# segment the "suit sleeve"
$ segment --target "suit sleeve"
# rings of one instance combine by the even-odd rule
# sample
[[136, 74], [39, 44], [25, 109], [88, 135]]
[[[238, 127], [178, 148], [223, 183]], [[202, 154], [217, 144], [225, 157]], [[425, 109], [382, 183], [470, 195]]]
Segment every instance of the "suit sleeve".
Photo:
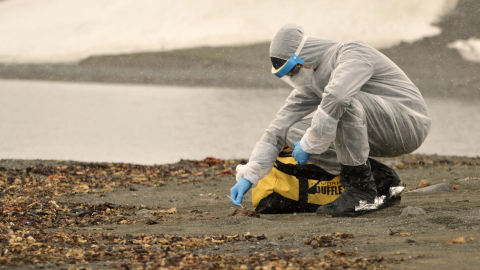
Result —
[[257, 142], [253, 150], [248, 163], [245, 165], [238, 165], [236, 170], [237, 172], [236, 178], [238, 182], [243, 176], [252, 183], [254, 187], [257, 185], [258, 181], [269, 174], [279, 153], [283, 149], [286, 139], [286, 134], [290, 126], [303, 118], [315, 110], [320, 102], [320, 98], [312, 93], [304, 93], [294, 89], [287, 99], [285, 104], [278, 112], [275, 119], [271, 122], [259, 142]]
[[373, 75], [373, 66], [364, 58], [360, 52], [351, 49], [343, 52], [339, 55], [336, 65], [332, 73], [329, 81], [322, 96], [322, 100], [315, 113], [310, 127], [302, 138], [300, 146], [305, 151], [312, 154], [320, 154], [326, 151], [330, 145], [335, 140], [337, 125], [339, 120], [345, 111], [345, 108], [349, 106], [352, 97], [359, 92], [361, 88]]

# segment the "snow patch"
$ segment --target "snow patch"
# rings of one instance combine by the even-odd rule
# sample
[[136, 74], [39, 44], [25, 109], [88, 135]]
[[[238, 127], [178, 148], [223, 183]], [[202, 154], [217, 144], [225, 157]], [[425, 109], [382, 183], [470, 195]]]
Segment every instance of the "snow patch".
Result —
[[464, 60], [475, 62], [480, 62], [480, 39], [472, 38], [471, 38], [467, 40], [458, 40], [454, 42], [448, 44], [448, 48], [453, 48], [458, 50]]

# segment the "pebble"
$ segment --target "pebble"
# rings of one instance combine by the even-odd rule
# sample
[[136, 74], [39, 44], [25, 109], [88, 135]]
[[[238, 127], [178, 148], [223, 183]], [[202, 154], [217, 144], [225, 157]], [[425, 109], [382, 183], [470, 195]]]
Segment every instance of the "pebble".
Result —
[[413, 207], [409, 206], [405, 208], [404, 208], [400, 216], [413, 216], [426, 214], [426, 211], [424, 209], [417, 207]]
[[151, 217], [153, 217], [153, 214], [150, 213], [151, 210], [147, 209], [143, 209], [136, 212], [137, 217], [138, 216]]
[[454, 189], [447, 183], [442, 183], [434, 185], [433, 185], [422, 188], [421, 188], [415, 190], [410, 191], [412, 192], [424, 192], [443, 191], [453, 191]]

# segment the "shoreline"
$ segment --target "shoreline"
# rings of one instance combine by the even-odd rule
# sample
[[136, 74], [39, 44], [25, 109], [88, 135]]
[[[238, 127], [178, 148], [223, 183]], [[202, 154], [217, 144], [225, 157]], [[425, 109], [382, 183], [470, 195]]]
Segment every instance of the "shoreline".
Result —
[[[68, 160], [60, 159], [30, 159], [8, 158], [0, 158], [0, 168], [19, 170], [25, 169], [32, 166], [36, 166], [42, 164], [45, 166], [56, 166], [59, 164], [67, 163], [72, 164], [126, 164], [134, 166], [164, 166], [186, 162], [194, 162], [197, 160], [191, 159], [185, 159], [183, 158], [176, 162], [172, 162], [155, 164], [149, 164], [125, 162], [95, 161]], [[471, 156], [449, 155], [425, 154], [412, 153], [408, 154], [405, 154], [398, 157], [371, 157], [382, 162], [390, 166], [391, 165], [398, 161], [402, 162], [407, 159], [412, 160], [422, 159], [435, 160], [453, 160], [454, 163], [459, 163], [474, 164], [478, 162], [480, 167], [480, 156]], [[235, 161], [238, 164], [245, 164], [248, 162], [248, 158], [247, 157], [243, 158], [222, 159], [227, 160]]]

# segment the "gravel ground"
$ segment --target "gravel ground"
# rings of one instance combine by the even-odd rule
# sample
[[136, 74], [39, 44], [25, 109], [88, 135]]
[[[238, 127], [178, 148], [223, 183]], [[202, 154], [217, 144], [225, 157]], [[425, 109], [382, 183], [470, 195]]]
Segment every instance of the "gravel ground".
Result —
[[[297, 269], [309, 267], [336, 269], [350, 268], [355, 269], [474, 269], [480, 262], [477, 251], [480, 246], [479, 222], [480, 218], [480, 158], [447, 157], [422, 155], [406, 155], [399, 158], [381, 160], [397, 170], [408, 186], [400, 204], [355, 218], [333, 218], [317, 216], [313, 213], [263, 215], [259, 217], [231, 216], [237, 208], [230, 204], [227, 196], [231, 187], [235, 182], [232, 172], [236, 166], [246, 160], [221, 160], [210, 158], [200, 161], [184, 160], [175, 164], [148, 166], [130, 164], [86, 163], [68, 161], [0, 160], [1, 211], [0, 263], [4, 269], [85, 269], [155, 269], [163, 266], [172, 269], [188, 269], [194, 266], [206, 269], [220, 268], [245, 269], [263, 266]], [[422, 180], [428, 180], [431, 185], [442, 184], [456, 188], [446, 191], [414, 192]], [[421, 208], [419, 215], [401, 215], [406, 207]], [[246, 209], [252, 211], [250, 191], [243, 204]]]

